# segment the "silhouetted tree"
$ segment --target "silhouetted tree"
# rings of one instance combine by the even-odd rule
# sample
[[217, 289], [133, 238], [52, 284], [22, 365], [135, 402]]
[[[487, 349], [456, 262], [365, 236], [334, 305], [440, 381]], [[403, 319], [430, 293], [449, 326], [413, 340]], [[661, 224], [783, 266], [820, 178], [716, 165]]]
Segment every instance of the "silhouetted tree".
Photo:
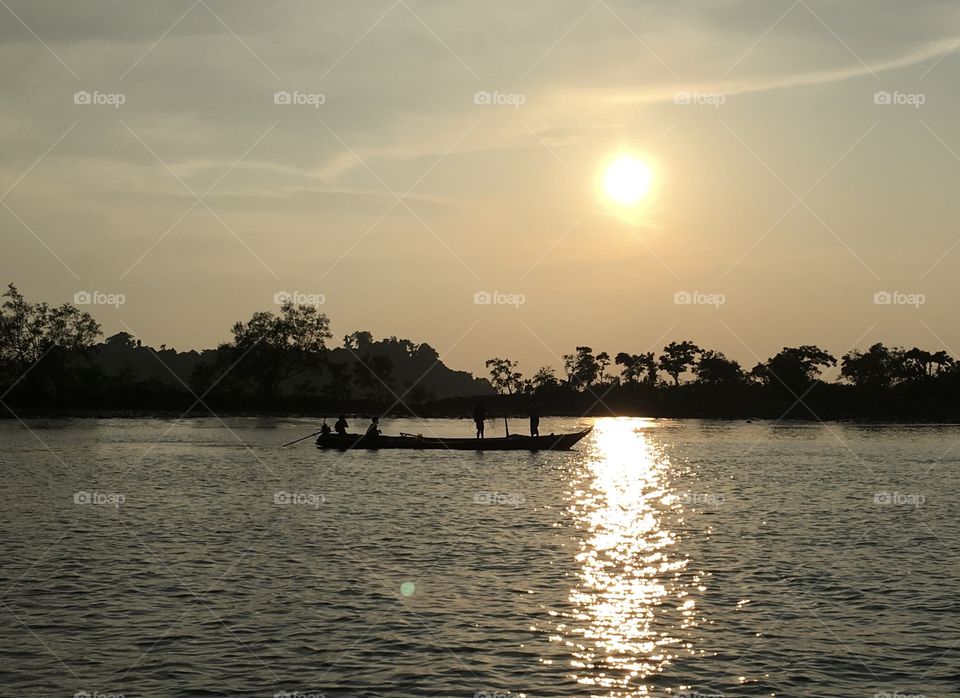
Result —
[[27, 390], [55, 393], [70, 389], [69, 382], [78, 361], [88, 358], [90, 350], [101, 333], [100, 326], [89, 314], [68, 303], [53, 308], [46, 303], [30, 304], [11, 282], [2, 297], [4, 301], [0, 310], [0, 384], [8, 389], [16, 384]]
[[[600, 365], [590, 346], [577, 346], [575, 355], [568, 355], [564, 357], [568, 375], [568, 381], [576, 387], [583, 389], [589, 388], [596, 382], [600, 373]], [[569, 356], [571, 366], [567, 367], [567, 360]], [[609, 363], [608, 355], [605, 360]]]
[[606, 370], [611, 361], [609, 354], [606, 352], [601, 352], [596, 355], [597, 373], [597, 379], [601, 384], [606, 382]]
[[659, 367], [673, 379], [675, 385], [679, 385], [679, 376], [694, 365], [698, 355], [703, 351], [692, 341], [685, 340], [679, 343], [673, 341], [664, 348], [663, 353], [659, 358]]
[[266, 399], [273, 398], [282, 382], [318, 370], [322, 365], [327, 340], [331, 338], [328, 318], [313, 306], [296, 305], [287, 300], [281, 307], [279, 314], [268, 312], [256, 312], [247, 323], [239, 322], [232, 327], [233, 341], [220, 347], [226, 351], [226, 360], [235, 366], [232, 371], [241, 378], [251, 381], [260, 397]]
[[345, 336], [343, 342], [344, 348], [357, 352], [365, 352], [373, 342], [373, 335], [368, 331], [356, 331]]
[[543, 390], [552, 389], [557, 387], [561, 384], [553, 368], [549, 366], [544, 366], [538, 369], [531, 380], [532, 387], [537, 390]]
[[904, 365], [904, 371], [908, 380], [912, 379], [917, 380], [930, 377], [933, 373], [933, 356], [930, 352], [914, 347], [903, 353], [901, 357]]
[[119, 332], [107, 338], [103, 343], [106, 347], [120, 349], [132, 349], [136, 347], [135, 337], [127, 332]]
[[904, 364], [904, 370], [907, 379], [925, 379], [938, 374], [948, 367], [953, 366], [953, 359], [943, 350], [933, 353], [915, 347], [902, 353], [902, 360]]
[[657, 362], [653, 352], [648, 352], [641, 354], [635, 355], [620, 351], [615, 358], [615, 364], [623, 366], [621, 374], [624, 383], [631, 384], [642, 381], [652, 385], [656, 383], [657, 369]]
[[772, 385], [779, 384], [794, 392], [806, 389], [811, 383], [819, 378], [822, 368], [835, 366], [837, 362], [835, 358], [827, 352], [814, 345], [803, 345], [795, 348], [786, 347], [766, 362], [764, 372], [767, 382]]
[[841, 376], [859, 387], [878, 389], [886, 388], [896, 381], [905, 371], [905, 364], [903, 360], [903, 352], [895, 349], [889, 349], [881, 343], [876, 343], [869, 348], [867, 352], [853, 350], [844, 355], [841, 360]]
[[707, 350], [702, 353], [693, 370], [699, 382], [711, 385], [731, 384], [742, 382], [745, 378], [744, 372], [738, 362], [728, 359], [723, 353], [712, 350]]
[[940, 350], [941, 351], [934, 352], [931, 357], [931, 364], [936, 368], [931, 370], [936, 376], [945, 370], [955, 366], [955, 361], [952, 357], [948, 355], [946, 351]]
[[750, 380], [765, 385], [769, 384], [770, 378], [770, 374], [766, 362], [760, 362], [753, 367], [747, 375]]
[[522, 391], [522, 374], [516, 370], [518, 362], [503, 358], [495, 358], [487, 359], [485, 366], [489, 370], [493, 387], [499, 393], [513, 394]]

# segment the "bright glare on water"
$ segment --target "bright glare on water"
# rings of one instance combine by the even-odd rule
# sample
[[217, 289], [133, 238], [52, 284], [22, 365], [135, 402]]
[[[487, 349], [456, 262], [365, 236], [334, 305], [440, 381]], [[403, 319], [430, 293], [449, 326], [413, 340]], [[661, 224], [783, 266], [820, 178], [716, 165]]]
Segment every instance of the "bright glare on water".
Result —
[[662, 486], [668, 464], [643, 436], [634, 420], [602, 420], [596, 427], [594, 441], [587, 447], [587, 466], [573, 484], [570, 510], [584, 533], [577, 556], [579, 582], [571, 592], [571, 623], [558, 623], [556, 640], [573, 642], [574, 674], [580, 684], [610, 690], [610, 695], [644, 695], [644, 679], [661, 671], [676, 651], [682, 651], [682, 641], [662, 623], [660, 610], [667, 606], [683, 607], [683, 616], [693, 616], [695, 604], [678, 580], [687, 560], [677, 557], [674, 535], [661, 519], [674, 497]]
[[[3, 695], [366, 696], [793, 696], [960, 695], [960, 526], [957, 509], [960, 428], [949, 426], [871, 426], [617, 419], [543, 419], [542, 434], [596, 426], [592, 434], [569, 453], [319, 452], [307, 441], [283, 450], [278, 445], [313, 430], [314, 422], [293, 419], [75, 420], [0, 423], [0, 555], [0, 684]], [[468, 435], [472, 425], [466, 420], [385, 421], [384, 432]]]

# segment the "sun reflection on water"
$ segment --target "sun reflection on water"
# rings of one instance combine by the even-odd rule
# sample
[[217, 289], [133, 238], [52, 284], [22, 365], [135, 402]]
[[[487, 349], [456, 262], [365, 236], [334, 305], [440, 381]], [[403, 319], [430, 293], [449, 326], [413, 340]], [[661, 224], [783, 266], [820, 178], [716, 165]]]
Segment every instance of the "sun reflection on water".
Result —
[[649, 696], [648, 677], [661, 673], [678, 653], [691, 649], [679, 636], [679, 630], [696, 626], [696, 605], [679, 580], [688, 562], [672, 552], [676, 539], [667, 517], [676, 500], [667, 489], [669, 461], [647, 436], [645, 428], [653, 425], [647, 420], [613, 419], [597, 421], [593, 443], [583, 470], [572, 491], [570, 511], [581, 535], [577, 557], [579, 581], [569, 595], [574, 611], [558, 628], [560, 635], [556, 639], [571, 645], [575, 680], [611, 696]]

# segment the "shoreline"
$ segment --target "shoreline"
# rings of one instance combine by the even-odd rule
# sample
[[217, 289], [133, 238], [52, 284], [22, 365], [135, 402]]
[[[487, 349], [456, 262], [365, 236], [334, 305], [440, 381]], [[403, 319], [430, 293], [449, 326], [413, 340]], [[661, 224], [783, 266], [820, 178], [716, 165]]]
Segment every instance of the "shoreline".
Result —
[[[22, 420], [114, 420], [133, 419], [190, 420], [239, 418], [244, 419], [307, 419], [319, 422], [335, 419], [336, 414], [295, 410], [228, 410], [209, 412], [192, 411], [185, 413], [174, 410], [129, 410], [107, 409], [72, 410], [38, 410], [34, 408], [15, 411], [15, 416], [8, 411], [0, 416], [0, 421], [16, 422]], [[738, 422], [753, 423], [835, 424], [943, 426], [960, 426], [960, 420], [952, 421], [946, 418], [905, 419], [900, 416], [885, 419], [877, 416], [839, 417], [821, 418], [796, 416], [785, 417], [688, 414], [642, 414], [623, 412], [614, 414], [606, 411], [598, 414], [555, 413], [542, 413], [540, 419], [583, 418], [629, 418], [671, 421], [710, 421], [728, 423]], [[446, 413], [412, 414], [408, 412], [381, 414], [380, 420], [429, 420], [433, 419], [472, 420], [470, 415], [459, 413]], [[500, 421], [505, 417], [513, 422], [525, 422], [530, 416], [522, 413], [508, 414], [488, 417], [488, 421]], [[367, 419], [374, 412], [345, 411], [346, 418], [356, 420]]]

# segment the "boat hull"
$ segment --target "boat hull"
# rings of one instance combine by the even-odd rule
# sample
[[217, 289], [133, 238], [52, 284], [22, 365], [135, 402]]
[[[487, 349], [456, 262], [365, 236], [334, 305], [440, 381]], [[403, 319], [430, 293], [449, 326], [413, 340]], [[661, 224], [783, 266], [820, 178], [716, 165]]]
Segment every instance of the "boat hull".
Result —
[[389, 436], [383, 435], [371, 439], [359, 434], [349, 434], [343, 435], [331, 434], [318, 437], [316, 444], [318, 448], [325, 450], [347, 450], [356, 449], [375, 450], [398, 449], [431, 450], [504, 451], [521, 451], [568, 450], [588, 434], [591, 428], [580, 432], [565, 434], [553, 434], [535, 437], [519, 435], [484, 439], [468, 438], [439, 438], [414, 435]]

